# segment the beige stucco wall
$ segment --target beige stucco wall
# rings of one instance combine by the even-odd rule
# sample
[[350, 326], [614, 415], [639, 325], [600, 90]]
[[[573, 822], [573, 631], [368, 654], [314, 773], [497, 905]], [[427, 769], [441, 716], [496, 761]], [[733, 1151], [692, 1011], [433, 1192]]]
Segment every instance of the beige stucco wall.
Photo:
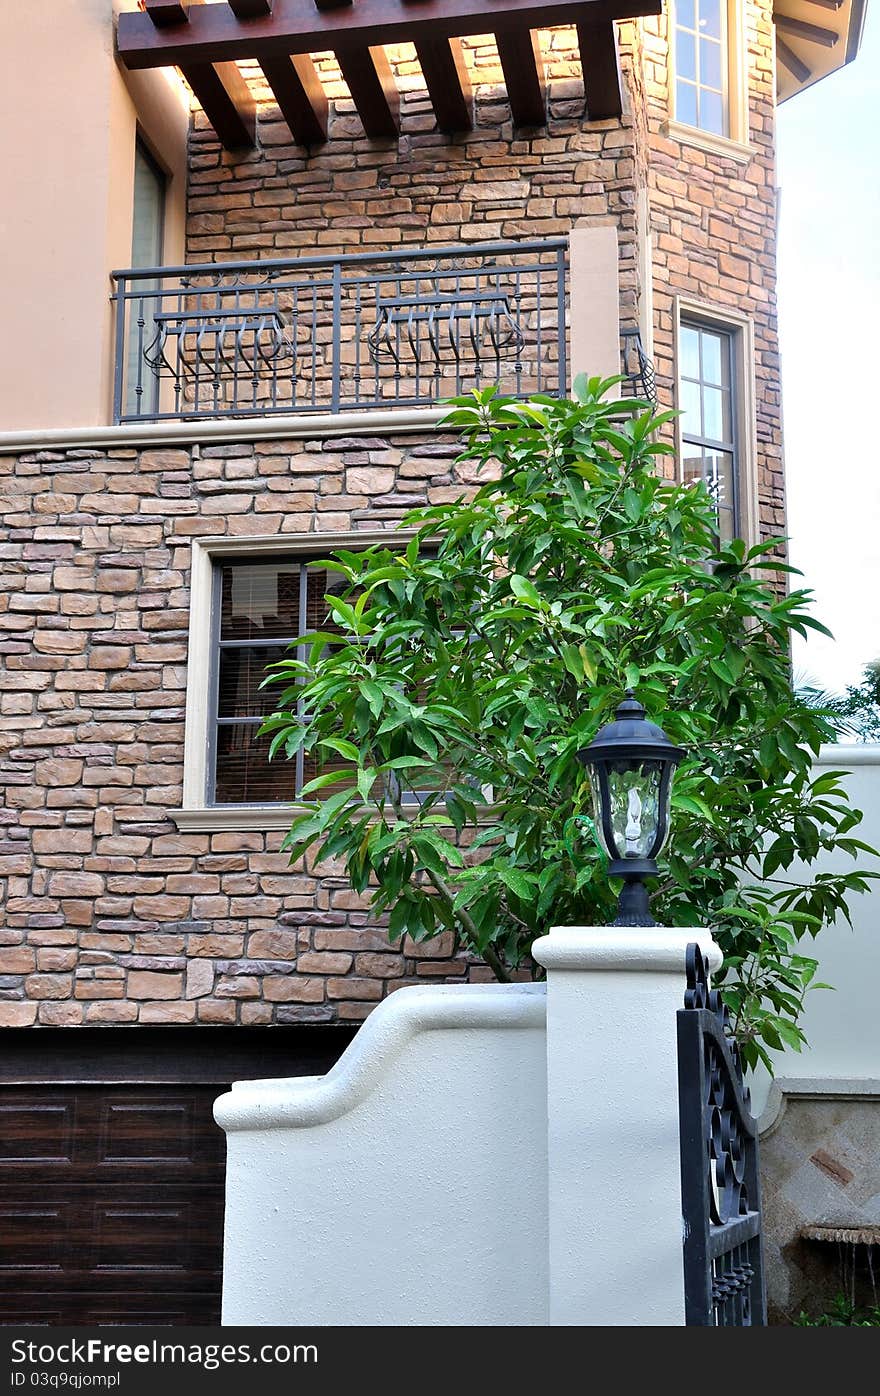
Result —
[[96, 425], [110, 420], [112, 368], [110, 270], [130, 263], [135, 132], [138, 125], [169, 177], [166, 253], [170, 261], [182, 261], [188, 104], [179, 80], [159, 72], [124, 77], [114, 58], [114, 11], [136, 7], [136, 0], [30, 0], [27, 5], [0, 5], [0, 53], [15, 55], [15, 63], [6, 64], [0, 92], [0, 167], [4, 172], [4, 197], [0, 206], [0, 256], [4, 270], [3, 335], [0, 344], [0, 430]]

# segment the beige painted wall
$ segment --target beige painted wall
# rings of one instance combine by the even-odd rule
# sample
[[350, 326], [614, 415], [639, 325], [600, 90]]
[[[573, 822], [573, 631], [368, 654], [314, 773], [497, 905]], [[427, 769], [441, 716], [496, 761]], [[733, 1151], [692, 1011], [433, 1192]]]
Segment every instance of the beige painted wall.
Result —
[[0, 55], [15, 55], [15, 63], [4, 62], [0, 94], [0, 166], [4, 175], [4, 193], [0, 208], [0, 249], [4, 278], [0, 376], [0, 430], [97, 425], [110, 421], [112, 400], [112, 319], [110, 270], [130, 264], [134, 149], [137, 126], [169, 175], [165, 248], [167, 261], [183, 261], [188, 103], [178, 79], [160, 72], [124, 76], [114, 57], [114, 11], [136, 7], [136, 0], [30, 0], [27, 5], [0, 4]]

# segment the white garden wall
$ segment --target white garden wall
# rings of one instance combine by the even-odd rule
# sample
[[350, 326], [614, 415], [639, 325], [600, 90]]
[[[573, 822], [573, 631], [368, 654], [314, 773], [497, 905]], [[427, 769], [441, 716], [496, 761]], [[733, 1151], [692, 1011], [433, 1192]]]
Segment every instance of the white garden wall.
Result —
[[[863, 1083], [866, 1095], [880, 1092], [880, 1014], [876, 1009], [880, 986], [880, 882], [876, 891], [851, 897], [852, 930], [844, 921], [822, 931], [815, 940], [805, 939], [805, 953], [815, 956], [821, 964], [817, 978], [834, 986], [832, 991], [810, 991], [802, 1024], [809, 1044], [800, 1054], [792, 1051], [777, 1055], [775, 1074], [784, 1089], [790, 1081], [792, 1092], [820, 1089], [823, 1083], [847, 1083], [847, 1094]], [[816, 771], [846, 770], [846, 789], [854, 806], [863, 811], [863, 824], [853, 833], [874, 847], [880, 847], [880, 746], [839, 746], [822, 748]], [[843, 853], [826, 857], [809, 869], [809, 877], [817, 871], [845, 871], [857, 867], [880, 872], [880, 860], [863, 855], [855, 862]], [[763, 1075], [753, 1086], [753, 1101], [758, 1112], [766, 1104], [770, 1086], [769, 1078]], [[771, 1099], [769, 1109], [774, 1114], [775, 1106]]]
[[535, 944], [536, 959], [547, 967], [547, 984], [403, 988], [378, 1006], [334, 1069], [325, 1077], [239, 1084], [215, 1103], [215, 1116], [228, 1135], [223, 1322], [238, 1325], [680, 1325], [684, 1320], [675, 1013], [684, 1003], [686, 945], [697, 940], [715, 968], [721, 958], [706, 932], [657, 928], [559, 929]]

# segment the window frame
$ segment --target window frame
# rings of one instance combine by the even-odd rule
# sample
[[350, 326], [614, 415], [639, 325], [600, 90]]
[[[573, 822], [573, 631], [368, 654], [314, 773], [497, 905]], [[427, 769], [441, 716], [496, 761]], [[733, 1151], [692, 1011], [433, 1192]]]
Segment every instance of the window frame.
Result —
[[663, 133], [686, 144], [745, 163], [750, 161], [756, 151], [750, 142], [748, 71], [748, 51], [745, 0], [722, 0], [722, 7], [726, 16], [726, 63], [722, 46], [722, 92], [726, 108], [728, 135], [721, 135], [682, 121], [677, 114], [677, 40], [678, 30], [675, 0], [670, 0], [667, 23], [668, 75], [668, 118], [663, 127]]
[[[130, 265], [133, 269], [145, 264], [137, 262], [135, 255], [135, 240], [137, 233], [138, 158], [155, 178], [158, 194], [155, 229], [157, 246], [155, 258], [145, 265], [162, 266], [166, 249], [169, 197], [169, 175], [154, 153], [139, 125], [135, 131], [132, 192], [132, 220]], [[128, 323], [126, 327], [125, 396], [125, 412], [135, 414], [138, 404], [132, 372], [137, 363], [135, 352], [136, 338], [133, 316], [136, 302], [132, 300], [129, 304]], [[148, 393], [145, 415], [152, 415], [159, 410], [162, 385], [159, 378], [150, 375], [145, 390], [145, 397]], [[138, 282], [146, 297], [159, 289], [159, 281]]]
[[192, 540], [189, 627], [185, 715], [182, 807], [168, 812], [180, 829], [195, 832], [287, 829], [298, 803], [220, 804], [210, 803], [212, 764], [216, 754], [215, 742], [220, 618], [216, 598], [222, 561], [267, 561], [276, 557], [316, 561], [339, 548], [364, 549], [375, 545], [405, 548], [417, 530], [394, 528], [337, 533], [279, 534], [244, 537], [217, 536]]
[[[684, 324], [728, 335], [731, 358], [731, 427], [734, 446], [734, 536], [742, 537], [748, 546], [753, 546], [760, 538], [758, 501], [754, 326], [750, 317], [700, 301], [677, 297], [675, 307], [675, 407], [681, 407], [682, 360], [681, 331]], [[683, 482], [683, 469], [685, 434], [682, 417], [676, 419], [676, 451], [678, 480]]]

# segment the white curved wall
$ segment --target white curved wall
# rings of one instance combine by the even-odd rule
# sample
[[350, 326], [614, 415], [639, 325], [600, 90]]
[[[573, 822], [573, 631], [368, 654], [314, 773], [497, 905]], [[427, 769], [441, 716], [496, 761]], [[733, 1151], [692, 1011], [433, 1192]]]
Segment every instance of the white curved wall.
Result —
[[217, 1120], [228, 1132], [228, 1151], [223, 1323], [264, 1325], [446, 1325], [547, 1324], [547, 1157], [545, 999], [542, 985], [403, 988], [376, 1009], [328, 1077], [240, 1084], [214, 1106]]

